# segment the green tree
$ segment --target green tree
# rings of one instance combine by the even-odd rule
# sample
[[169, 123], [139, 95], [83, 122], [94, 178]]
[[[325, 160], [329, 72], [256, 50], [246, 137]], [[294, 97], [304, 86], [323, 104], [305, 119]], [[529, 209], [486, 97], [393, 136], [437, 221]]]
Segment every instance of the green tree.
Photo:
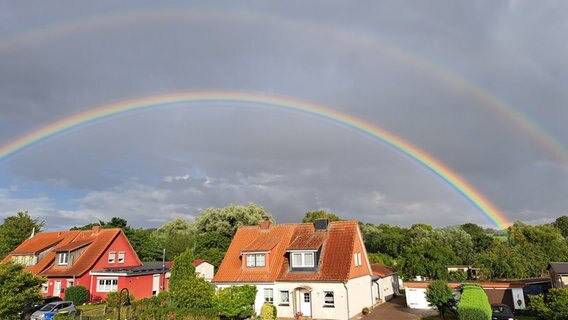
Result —
[[564, 215], [565, 216], [558, 217], [553, 224], [553, 226], [557, 228], [565, 239], [568, 238], [568, 216]]
[[200, 278], [193, 276], [193, 278], [185, 279], [178, 283], [175, 290], [172, 287], [172, 297], [179, 308], [198, 308], [200, 309], [212, 307], [215, 294], [215, 289], [211, 284], [202, 278]]
[[304, 218], [302, 219], [302, 223], [310, 223], [318, 219], [327, 219], [330, 221], [338, 221], [342, 220], [340, 217], [332, 213], [327, 212], [323, 210], [319, 210], [315, 211], [312, 211], [306, 212]]
[[231, 205], [220, 209], [211, 208], [204, 210], [196, 220], [194, 224], [197, 232], [199, 233], [208, 232], [214, 232], [227, 237], [232, 238], [238, 227], [242, 226], [257, 225], [263, 220], [268, 219], [274, 222], [274, 219], [271, 214], [267, 212], [261, 207], [253, 203], [252, 203], [247, 206]]
[[396, 261], [393, 258], [386, 254], [378, 253], [370, 253], [368, 254], [369, 262], [372, 264], [378, 263], [393, 267], [397, 266], [396, 265]]
[[221, 315], [232, 319], [239, 318], [246, 318], [254, 316], [254, 304], [257, 290], [255, 286], [249, 285], [245, 285], [243, 286], [232, 286], [225, 288], [218, 289], [215, 299], [215, 306]]
[[529, 310], [533, 311], [538, 315], [539, 319], [546, 320], [568, 320], [568, 289], [553, 289], [555, 288], [549, 290], [546, 294], [542, 294], [530, 296], [528, 306]]
[[176, 219], [165, 224], [156, 230], [153, 233], [161, 247], [166, 250], [166, 260], [172, 260], [187, 249], [193, 247], [195, 242], [195, 230], [194, 226], [185, 220], [180, 219]]
[[81, 286], [72, 286], [74, 287], [67, 288], [65, 291], [65, 300], [69, 301], [73, 301], [75, 305], [81, 305], [88, 301], [89, 292], [85, 287]]
[[452, 290], [447, 285], [446, 281], [440, 280], [435, 280], [428, 285], [426, 292], [426, 299], [431, 306], [438, 310], [441, 319], [445, 319], [445, 315], [449, 312], [455, 307], [456, 303]]
[[30, 237], [33, 231], [37, 232], [41, 231], [42, 227], [44, 226], [44, 222], [36, 218], [32, 218], [27, 212], [18, 212], [16, 215], [5, 218], [3, 223], [0, 227], [0, 259], [4, 257], [13, 250], [25, 240]]
[[36, 276], [24, 270], [22, 265], [9, 262], [11, 263], [0, 264], [0, 319], [13, 320], [19, 319], [18, 313], [26, 303], [38, 303], [42, 300], [39, 291], [41, 284], [47, 280]]
[[409, 242], [409, 229], [383, 224], [376, 226], [369, 224], [362, 224], [361, 229], [366, 248], [369, 253], [379, 253], [386, 254], [396, 259], [401, 254], [403, 249]]
[[192, 250], [188, 249], [177, 257], [174, 261], [169, 282], [170, 288], [173, 294], [178, 288], [178, 286], [181, 286], [182, 282], [195, 278], [195, 267], [193, 264], [194, 258]]
[[214, 265], [219, 266], [230, 244], [231, 239], [221, 234], [216, 233], [212, 232], [206, 232], [196, 237], [194, 249], [194, 257], [197, 259], [202, 259], [208, 261]]

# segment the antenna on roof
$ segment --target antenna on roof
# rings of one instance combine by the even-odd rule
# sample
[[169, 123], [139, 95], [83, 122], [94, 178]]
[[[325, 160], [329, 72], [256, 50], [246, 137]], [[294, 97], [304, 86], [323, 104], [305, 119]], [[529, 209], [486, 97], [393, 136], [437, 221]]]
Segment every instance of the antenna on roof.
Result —
[[35, 233], [35, 227], [33, 227], [32, 232], [30, 238], [30, 239], [34, 237]]

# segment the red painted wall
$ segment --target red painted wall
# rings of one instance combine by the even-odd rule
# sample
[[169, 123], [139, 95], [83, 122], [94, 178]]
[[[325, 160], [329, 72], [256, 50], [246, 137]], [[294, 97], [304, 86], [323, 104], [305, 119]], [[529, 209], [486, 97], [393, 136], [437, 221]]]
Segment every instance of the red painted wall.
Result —
[[[127, 267], [138, 266], [142, 264], [137, 260], [137, 256], [135, 252], [130, 245], [126, 237], [122, 231], [119, 234], [111, 244], [100, 257], [94, 265], [93, 270], [100, 270], [106, 268], [114, 268]], [[116, 252], [115, 263], [108, 263], [108, 256], [111, 251]], [[125, 259], [124, 263], [118, 263], [118, 252], [123, 251], [125, 252]]]

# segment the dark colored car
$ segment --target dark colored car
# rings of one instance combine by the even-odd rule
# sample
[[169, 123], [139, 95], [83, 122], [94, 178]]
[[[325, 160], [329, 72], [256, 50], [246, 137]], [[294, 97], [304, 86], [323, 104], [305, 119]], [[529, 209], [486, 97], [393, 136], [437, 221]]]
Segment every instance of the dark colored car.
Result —
[[42, 303], [38, 304], [30, 305], [26, 305], [19, 314], [21, 320], [28, 320], [34, 312], [38, 310], [47, 304], [53, 302], [62, 301], [61, 297], [53, 296], [52, 297], [48, 297], [44, 298]]
[[492, 319], [495, 320], [515, 320], [514, 315], [511, 309], [508, 305], [504, 304], [493, 304], [491, 305], [492, 313]]

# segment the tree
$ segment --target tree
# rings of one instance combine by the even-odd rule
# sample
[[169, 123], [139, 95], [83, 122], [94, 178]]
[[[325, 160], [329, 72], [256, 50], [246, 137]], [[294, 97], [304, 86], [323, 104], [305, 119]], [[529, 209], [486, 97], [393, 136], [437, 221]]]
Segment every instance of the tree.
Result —
[[253, 203], [252, 203], [247, 206], [232, 205], [218, 209], [211, 208], [204, 210], [194, 223], [197, 233], [208, 232], [214, 232], [227, 237], [232, 238], [238, 227], [243, 226], [257, 225], [262, 221], [266, 219], [274, 222], [274, 219], [271, 214], [267, 212], [261, 207]]
[[219, 289], [215, 298], [215, 305], [220, 314], [220, 315], [231, 318], [246, 318], [254, 316], [254, 304], [257, 290], [255, 286], [249, 285], [244, 285], [242, 286], [232, 286]]
[[193, 276], [195, 277], [183, 280], [177, 285], [175, 290], [172, 289], [172, 298], [179, 308], [196, 308], [203, 309], [212, 307], [215, 294], [215, 289], [211, 284], [202, 278]]
[[0, 264], [0, 319], [14, 320], [19, 319], [18, 313], [26, 303], [40, 303], [42, 298], [39, 292], [41, 284], [47, 280], [36, 276], [24, 270], [22, 265], [10, 262], [5, 264]]
[[332, 213], [327, 212], [323, 210], [319, 210], [315, 211], [312, 211], [306, 212], [304, 218], [302, 219], [302, 223], [310, 223], [318, 219], [327, 219], [330, 221], [338, 221], [342, 220], [340, 217]]
[[89, 295], [89, 291], [83, 286], [72, 286], [74, 287], [70, 287], [65, 290], [65, 300], [69, 301], [73, 301], [75, 305], [81, 305], [87, 302]]
[[195, 229], [193, 225], [185, 220], [181, 219], [175, 219], [163, 225], [153, 233], [160, 245], [166, 252], [166, 260], [172, 260], [187, 249], [193, 247], [195, 242]]
[[549, 290], [546, 294], [542, 294], [530, 296], [528, 308], [538, 315], [539, 319], [554, 320], [564, 320], [568, 319], [568, 289], [556, 289], [554, 288]]
[[25, 240], [30, 237], [33, 231], [40, 232], [45, 223], [36, 218], [32, 218], [27, 212], [18, 212], [15, 216], [11, 216], [4, 219], [4, 223], [0, 227], [0, 259], [4, 257], [13, 250]]
[[177, 257], [174, 261], [173, 267], [172, 267], [169, 285], [172, 292], [176, 291], [178, 286], [180, 286], [182, 282], [195, 278], [195, 267], [193, 264], [193, 254], [192, 250], [188, 249]]
[[216, 266], [219, 266], [231, 242], [231, 239], [223, 235], [216, 233], [210, 232], [206, 232], [196, 237], [194, 248], [194, 257], [197, 259], [201, 259], [206, 260]]
[[493, 241], [492, 237], [486, 234], [484, 229], [477, 225], [472, 223], [468, 223], [461, 226], [461, 229], [468, 233], [471, 237], [473, 242], [474, 252], [480, 252], [486, 250], [490, 247]]
[[568, 238], [568, 216], [564, 215], [565, 216], [558, 217], [553, 224], [553, 226], [557, 228], [561, 233], [564, 238]]
[[431, 306], [438, 310], [441, 319], [445, 319], [445, 314], [450, 311], [455, 307], [456, 303], [452, 290], [447, 285], [446, 281], [440, 280], [435, 280], [428, 285], [426, 292], [426, 299]]

